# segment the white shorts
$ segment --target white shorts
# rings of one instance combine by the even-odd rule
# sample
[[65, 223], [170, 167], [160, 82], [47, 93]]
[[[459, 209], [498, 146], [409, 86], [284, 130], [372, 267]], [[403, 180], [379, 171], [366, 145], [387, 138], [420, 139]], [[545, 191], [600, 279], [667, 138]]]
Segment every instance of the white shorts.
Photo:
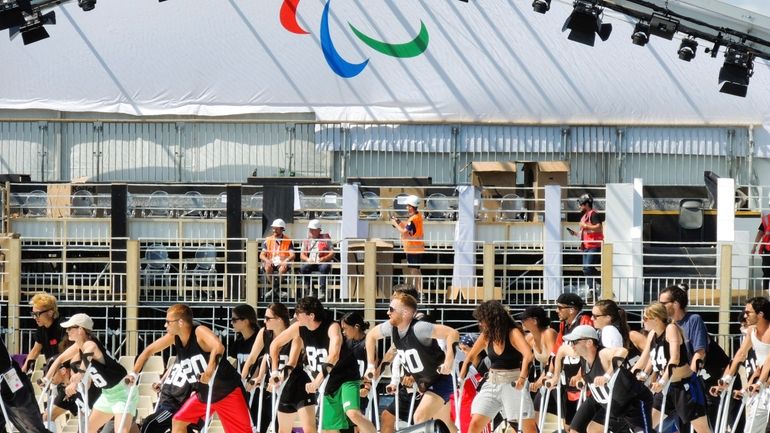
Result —
[[[473, 400], [471, 409], [471, 413], [485, 416], [493, 420], [498, 412], [502, 412], [503, 417], [508, 421], [518, 421], [520, 417], [523, 419], [530, 419], [534, 418], [534, 406], [526, 385], [521, 391], [515, 389], [512, 383], [504, 383], [498, 384], [492, 383], [493, 381], [488, 379], [484, 383], [480, 391]], [[518, 372], [514, 375], [518, 378]]]

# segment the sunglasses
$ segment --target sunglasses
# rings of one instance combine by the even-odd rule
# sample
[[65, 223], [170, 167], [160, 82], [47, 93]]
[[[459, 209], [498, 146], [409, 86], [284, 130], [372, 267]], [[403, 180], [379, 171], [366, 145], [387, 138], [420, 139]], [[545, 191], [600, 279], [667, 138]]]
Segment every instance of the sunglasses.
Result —
[[31, 316], [34, 318], [39, 318], [41, 315], [46, 313], [47, 312], [52, 310], [48, 309], [47, 310], [37, 311], [32, 311]]
[[400, 310], [401, 309], [397, 309], [391, 306], [389, 306], [388, 309], [388, 313], [393, 313]]
[[593, 319], [594, 318], [598, 318], [602, 317], [609, 316], [609, 314], [592, 314]]
[[246, 320], [245, 318], [239, 317], [233, 317], [232, 319], [231, 317], [231, 322], [236, 322], [244, 320]]
[[180, 319], [173, 319], [169, 320], [165, 320], [166, 324], [172, 323], [177, 321]]
[[275, 317], [269, 316], [265, 315], [267, 316], [264, 316], [264, 320], [267, 321], [273, 320], [277, 318]]

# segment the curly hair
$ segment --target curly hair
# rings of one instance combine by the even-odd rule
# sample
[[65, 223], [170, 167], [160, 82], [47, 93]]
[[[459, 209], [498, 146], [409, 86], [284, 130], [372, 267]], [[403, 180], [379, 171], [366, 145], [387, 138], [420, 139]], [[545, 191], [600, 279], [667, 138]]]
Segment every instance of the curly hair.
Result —
[[490, 342], [497, 343], [504, 343], [507, 339], [511, 329], [516, 328], [521, 330], [520, 326], [512, 318], [508, 310], [500, 301], [490, 300], [482, 303], [474, 310], [473, 317], [479, 321], [481, 331]]

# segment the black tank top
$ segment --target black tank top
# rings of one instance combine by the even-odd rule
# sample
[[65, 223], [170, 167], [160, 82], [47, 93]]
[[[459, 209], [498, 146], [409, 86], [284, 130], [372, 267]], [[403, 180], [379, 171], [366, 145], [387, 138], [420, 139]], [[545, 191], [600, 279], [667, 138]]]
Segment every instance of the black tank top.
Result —
[[601, 348], [599, 348], [595, 359], [592, 365], [588, 365], [588, 361], [581, 357], [582, 368], [583, 374], [583, 379], [585, 383], [589, 384], [593, 383], [595, 378], [603, 376], [606, 372], [601, 362], [598, 352]]
[[[205, 351], [199, 346], [196, 335], [197, 324], [192, 329], [187, 345], [183, 345], [179, 336], [175, 336], [175, 348], [177, 356], [177, 363], [182, 363], [181, 373], [197, 392], [199, 401], [206, 403], [208, 396], [209, 386], [198, 382], [198, 376], [207, 368], [210, 353]], [[212, 397], [212, 402], [218, 401], [225, 397], [235, 389], [242, 386], [240, 376], [224, 355], [222, 356], [219, 363], [214, 382]]]
[[[329, 328], [334, 322], [329, 319], [322, 321], [318, 328], [312, 331], [305, 327], [300, 327], [300, 335], [305, 346], [305, 352], [308, 365], [312, 371], [317, 372], [321, 371], [322, 364], [328, 362], [328, 350], [330, 342], [328, 334]], [[340, 349], [339, 359], [330, 373], [325, 392], [328, 395], [336, 392], [342, 384], [346, 382], [360, 380], [361, 377], [358, 371], [357, 363], [352, 352], [346, 344], [342, 343]]]
[[[660, 373], [664, 373], [667, 365], [668, 365], [671, 353], [669, 343], [666, 339], [666, 332], [665, 331], [653, 339], [650, 354], [652, 361], [653, 370]], [[676, 367], [680, 367], [689, 363], [688, 355], [685, 343], [683, 338], [679, 348], [680, 354], [680, 360]]]
[[431, 339], [431, 343], [427, 346], [423, 345], [414, 332], [414, 327], [418, 322], [413, 320], [410, 324], [408, 329], [403, 337], [400, 336], [397, 327], [392, 327], [392, 340], [397, 350], [402, 366], [407, 373], [413, 376], [417, 383], [428, 387], [444, 377], [437, 372], [438, 368], [445, 361], [445, 353], [440, 347], [435, 339]]
[[[564, 380], [561, 385], [566, 385], [568, 390], [575, 391], [577, 388], [568, 385], [570, 382], [570, 378], [578, 374], [581, 365], [579, 357], [573, 357], [565, 356], [562, 361], [562, 367], [564, 374]], [[582, 318], [590, 313], [579, 313], [572, 322], [565, 325], [562, 335], [568, 335], [575, 328], [581, 324]]]
[[351, 350], [355, 359], [357, 363], [360, 376], [363, 377], [366, 367], [368, 361], [367, 356], [365, 344], [365, 339], [357, 340], [350, 339], [346, 339], [344, 344]]
[[[90, 340], [94, 342], [103, 355], [104, 363], [91, 358], [90, 364], [86, 369], [93, 383], [97, 388], [106, 389], [112, 388], [123, 380], [127, 374], [126, 369], [110, 356], [99, 340], [94, 337], [90, 337]], [[79, 350], [79, 359], [70, 363], [71, 367], [77, 366], [78, 370], [82, 370], [84, 366], [88, 364], [85, 354]]]
[[744, 366], [747, 380], [751, 378], [752, 375], [756, 372], [758, 368], [757, 363], [757, 358], [756, 353], [752, 347], [748, 353], [746, 358], [744, 362]]
[[523, 357], [521, 353], [511, 344], [509, 335], [505, 335], [504, 346], [502, 355], [495, 352], [493, 341], [489, 341], [487, 348], [487, 355], [491, 363], [490, 368], [495, 369], [512, 370], [521, 368]]

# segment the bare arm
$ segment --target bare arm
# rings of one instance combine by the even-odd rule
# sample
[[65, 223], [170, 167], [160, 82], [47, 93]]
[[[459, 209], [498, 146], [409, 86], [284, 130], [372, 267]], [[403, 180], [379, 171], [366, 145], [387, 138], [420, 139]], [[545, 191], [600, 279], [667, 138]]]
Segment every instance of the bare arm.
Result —
[[206, 371], [201, 375], [200, 382], [206, 384], [216, 368], [218, 360], [224, 353], [225, 349], [219, 337], [214, 334], [212, 330], [204, 326], [198, 326], [195, 330], [195, 336], [202, 350], [210, 352], [210, 357]]
[[650, 360], [650, 354], [653, 338], [654, 340], [654, 332], [650, 332], [647, 337], [646, 345], [643, 350], [639, 358], [636, 363], [632, 368], [632, 370], [639, 370], [643, 371], [647, 369], [647, 365]]
[[483, 348], [487, 346], [488, 342], [486, 335], [482, 333], [477, 339], [470, 351], [466, 355], [466, 359], [463, 365], [459, 376], [460, 380], [464, 379], [467, 375], [468, 370], [471, 363], [475, 364], [477, 357]]
[[[270, 367], [273, 372], [277, 372], [279, 365], [279, 357], [280, 349], [287, 344], [292, 341], [295, 337], [299, 337], [299, 323], [295, 323], [283, 331], [274, 338], [269, 348], [270, 360], [271, 364]], [[294, 351], [293, 346], [291, 351]]]
[[442, 374], [450, 374], [453, 365], [455, 353], [454, 352], [455, 345], [459, 340], [459, 332], [453, 328], [443, 325], [434, 325], [433, 329], [432, 338], [437, 339], [442, 339], [446, 340], [446, 353], [445, 360], [442, 367]]
[[36, 342], [28, 354], [27, 358], [22, 367], [22, 372], [26, 373], [27, 372], [30, 361], [35, 361], [39, 355], [42, 349], [42, 345], [40, 343]]
[[264, 328], [259, 330], [254, 343], [248, 356], [243, 365], [241, 374], [243, 380], [248, 379], [248, 372], [250, 371], [251, 367], [257, 360], [264, 347]]
[[529, 367], [534, 358], [533, 352], [531, 346], [526, 341], [524, 334], [518, 329], [514, 327], [509, 334], [510, 343], [521, 353], [523, 357], [520, 371], [519, 380], [517, 380], [517, 386], [521, 379], [522, 387], [529, 373]]
[[136, 359], [133, 367], [132, 372], [138, 375], [142, 370], [145, 363], [149, 358], [151, 356], [171, 346], [174, 342], [174, 336], [170, 334], [165, 334], [165, 335], [156, 340], [146, 347]]
[[365, 374], [366, 377], [373, 377], [376, 367], [375, 363], [376, 361], [376, 347], [377, 341], [383, 338], [380, 325], [377, 325], [367, 333], [365, 342], [367, 358], [367, 368]]
[[78, 346], [75, 344], [73, 344], [57, 357], [49, 368], [45, 378], [49, 383], [63, 362], [67, 361], [72, 360], [79, 350]]

